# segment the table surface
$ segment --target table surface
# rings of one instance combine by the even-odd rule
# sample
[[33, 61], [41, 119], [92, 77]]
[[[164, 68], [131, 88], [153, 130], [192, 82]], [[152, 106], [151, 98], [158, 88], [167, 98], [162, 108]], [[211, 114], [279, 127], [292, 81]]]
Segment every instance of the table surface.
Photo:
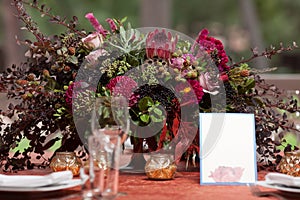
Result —
[[[256, 197], [252, 195], [248, 187], [244, 185], [242, 186], [204, 186], [199, 184], [200, 180], [200, 176], [199, 172], [178, 172], [175, 179], [166, 181], [157, 181], [149, 180], [144, 174], [124, 173], [120, 173], [119, 182], [119, 191], [121, 194], [115, 200], [158, 200], [170, 200], [168, 199], [177, 200], [183, 200], [187, 199], [189, 200], [198, 199], [213, 200], [220, 199], [239, 200], [243, 199], [250, 200], [260, 199], [258, 200], [277, 199], [273, 197]], [[0, 192], [0, 200], [26, 200], [28, 199], [33, 200], [37, 199], [54, 200], [80, 200], [80, 187], [73, 187], [73, 188], [50, 192]], [[52, 172], [48, 169], [36, 169], [21, 171], [13, 174], [21, 175], [19, 174], [26, 174], [43, 175]], [[266, 191], [273, 191], [284, 196], [288, 199], [295, 200], [300, 198], [300, 194], [290, 193], [284, 193], [282, 192], [260, 187], [261, 190]], [[259, 179], [262, 180], [266, 172], [259, 172]]]

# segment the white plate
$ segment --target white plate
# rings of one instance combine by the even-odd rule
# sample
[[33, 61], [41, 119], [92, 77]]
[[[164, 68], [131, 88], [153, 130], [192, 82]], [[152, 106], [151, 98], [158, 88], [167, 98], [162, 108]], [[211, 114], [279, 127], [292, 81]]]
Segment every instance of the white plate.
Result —
[[52, 185], [59, 184], [60, 182], [72, 180], [73, 176], [72, 172], [70, 171], [61, 171], [57, 172], [53, 172], [47, 175], [42, 176], [38, 175], [8, 175], [0, 174], [0, 187], [16, 187], [18, 188], [23, 187], [21, 188], [27, 187], [34, 188], [39, 187], [43, 187], [48, 185]]
[[0, 187], [0, 191], [13, 192], [39, 192], [54, 191], [59, 190], [66, 189], [81, 185], [82, 181], [79, 179], [71, 179], [73, 180], [64, 181], [66, 182], [61, 182], [58, 184], [51, 185], [40, 187], [31, 188], [27, 187]]
[[300, 193], [300, 186], [299, 188], [295, 187], [290, 187], [281, 185], [271, 184], [270, 184], [265, 181], [260, 181], [256, 182], [256, 184], [267, 188], [270, 188], [278, 190], [287, 192]]

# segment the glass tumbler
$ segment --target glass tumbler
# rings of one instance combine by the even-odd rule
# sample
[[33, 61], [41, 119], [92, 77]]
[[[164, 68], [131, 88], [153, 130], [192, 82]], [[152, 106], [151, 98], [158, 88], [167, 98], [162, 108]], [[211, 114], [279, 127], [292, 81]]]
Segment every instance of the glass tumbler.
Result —
[[119, 172], [119, 163], [121, 148], [120, 137], [117, 135], [108, 135], [100, 134], [98, 135], [93, 135], [89, 136], [88, 140], [89, 150], [89, 164], [88, 168], [89, 178], [89, 186], [86, 192], [84, 190], [85, 196], [92, 197], [100, 197], [106, 199], [113, 199], [118, 194]]

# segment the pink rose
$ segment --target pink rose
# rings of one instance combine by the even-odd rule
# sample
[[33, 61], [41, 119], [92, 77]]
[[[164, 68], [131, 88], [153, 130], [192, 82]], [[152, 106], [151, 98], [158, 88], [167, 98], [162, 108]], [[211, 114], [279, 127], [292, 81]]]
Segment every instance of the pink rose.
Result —
[[98, 49], [94, 51], [93, 51], [90, 53], [85, 57], [88, 63], [91, 65], [97, 64], [98, 58], [101, 56], [107, 55], [107, 51], [103, 49]]
[[219, 86], [218, 79], [214, 80], [210, 75], [209, 72], [205, 72], [204, 74], [200, 74], [199, 79], [200, 84], [205, 91], [205, 92], [209, 93], [216, 92], [215, 90], [219, 88]]
[[83, 38], [82, 37], [82, 41], [89, 49], [93, 50], [98, 48], [102, 46], [103, 42], [103, 37], [100, 33], [96, 32], [95, 33], [89, 34], [87, 37]]

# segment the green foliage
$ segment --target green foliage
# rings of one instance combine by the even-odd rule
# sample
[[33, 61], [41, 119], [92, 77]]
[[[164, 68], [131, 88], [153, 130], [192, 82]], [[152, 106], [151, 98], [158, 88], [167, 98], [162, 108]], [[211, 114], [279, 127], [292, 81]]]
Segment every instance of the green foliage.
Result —
[[131, 51], [141, 49], [142, 46], [141, 45], [145, 42], [145, 38], [140, 37], [140, 33], [138, 30], [132, 29], [129, 25], [126, 31], [125, 30], [123, 26], [121, 26], [119, 31], [120, 35], [120, 38], [115, 38], [115, 40], [114, 42], [110, 42], [109, 44], [119, 49], [123, 52], [127, 54], [129, 54]]
[[249, 78], [250, 68], [248, 65], [248, 64], [243, 63], [238, 67], [232, 68], [229, 72], [229, 77], [230, 77], [229, 81], [232, 87], [236, 90], [238, 94], [243, 94], [249, 92], [247, 91], [251, 92], [251, 91], [255, 86], [255, 82], [254, 78]]
[[299, 148], [299, 141], [297, 141], [297, 137], [296, 135], [292, 133], [289, 133], [285, 135], [281, 141], [282, 141], [280, 146], [277, 147], [279, 150], [284, 151], [285, 148], [289, 145], [290, 145], [292, 150], [296, 149], [294, 148]]
[[157, 101], [154, 102], [153, 99], [147, 96], [145, 96], [138, 102], [138, 106], [134, 109], [132, 109], [132, 117], [139, 126], [144, 126], [148, 125], [151, 121], [156, 123], [158, 122], [162, 122], [164, 118], [163, 113], [162, 109], [161, 111], [160, 103]]

